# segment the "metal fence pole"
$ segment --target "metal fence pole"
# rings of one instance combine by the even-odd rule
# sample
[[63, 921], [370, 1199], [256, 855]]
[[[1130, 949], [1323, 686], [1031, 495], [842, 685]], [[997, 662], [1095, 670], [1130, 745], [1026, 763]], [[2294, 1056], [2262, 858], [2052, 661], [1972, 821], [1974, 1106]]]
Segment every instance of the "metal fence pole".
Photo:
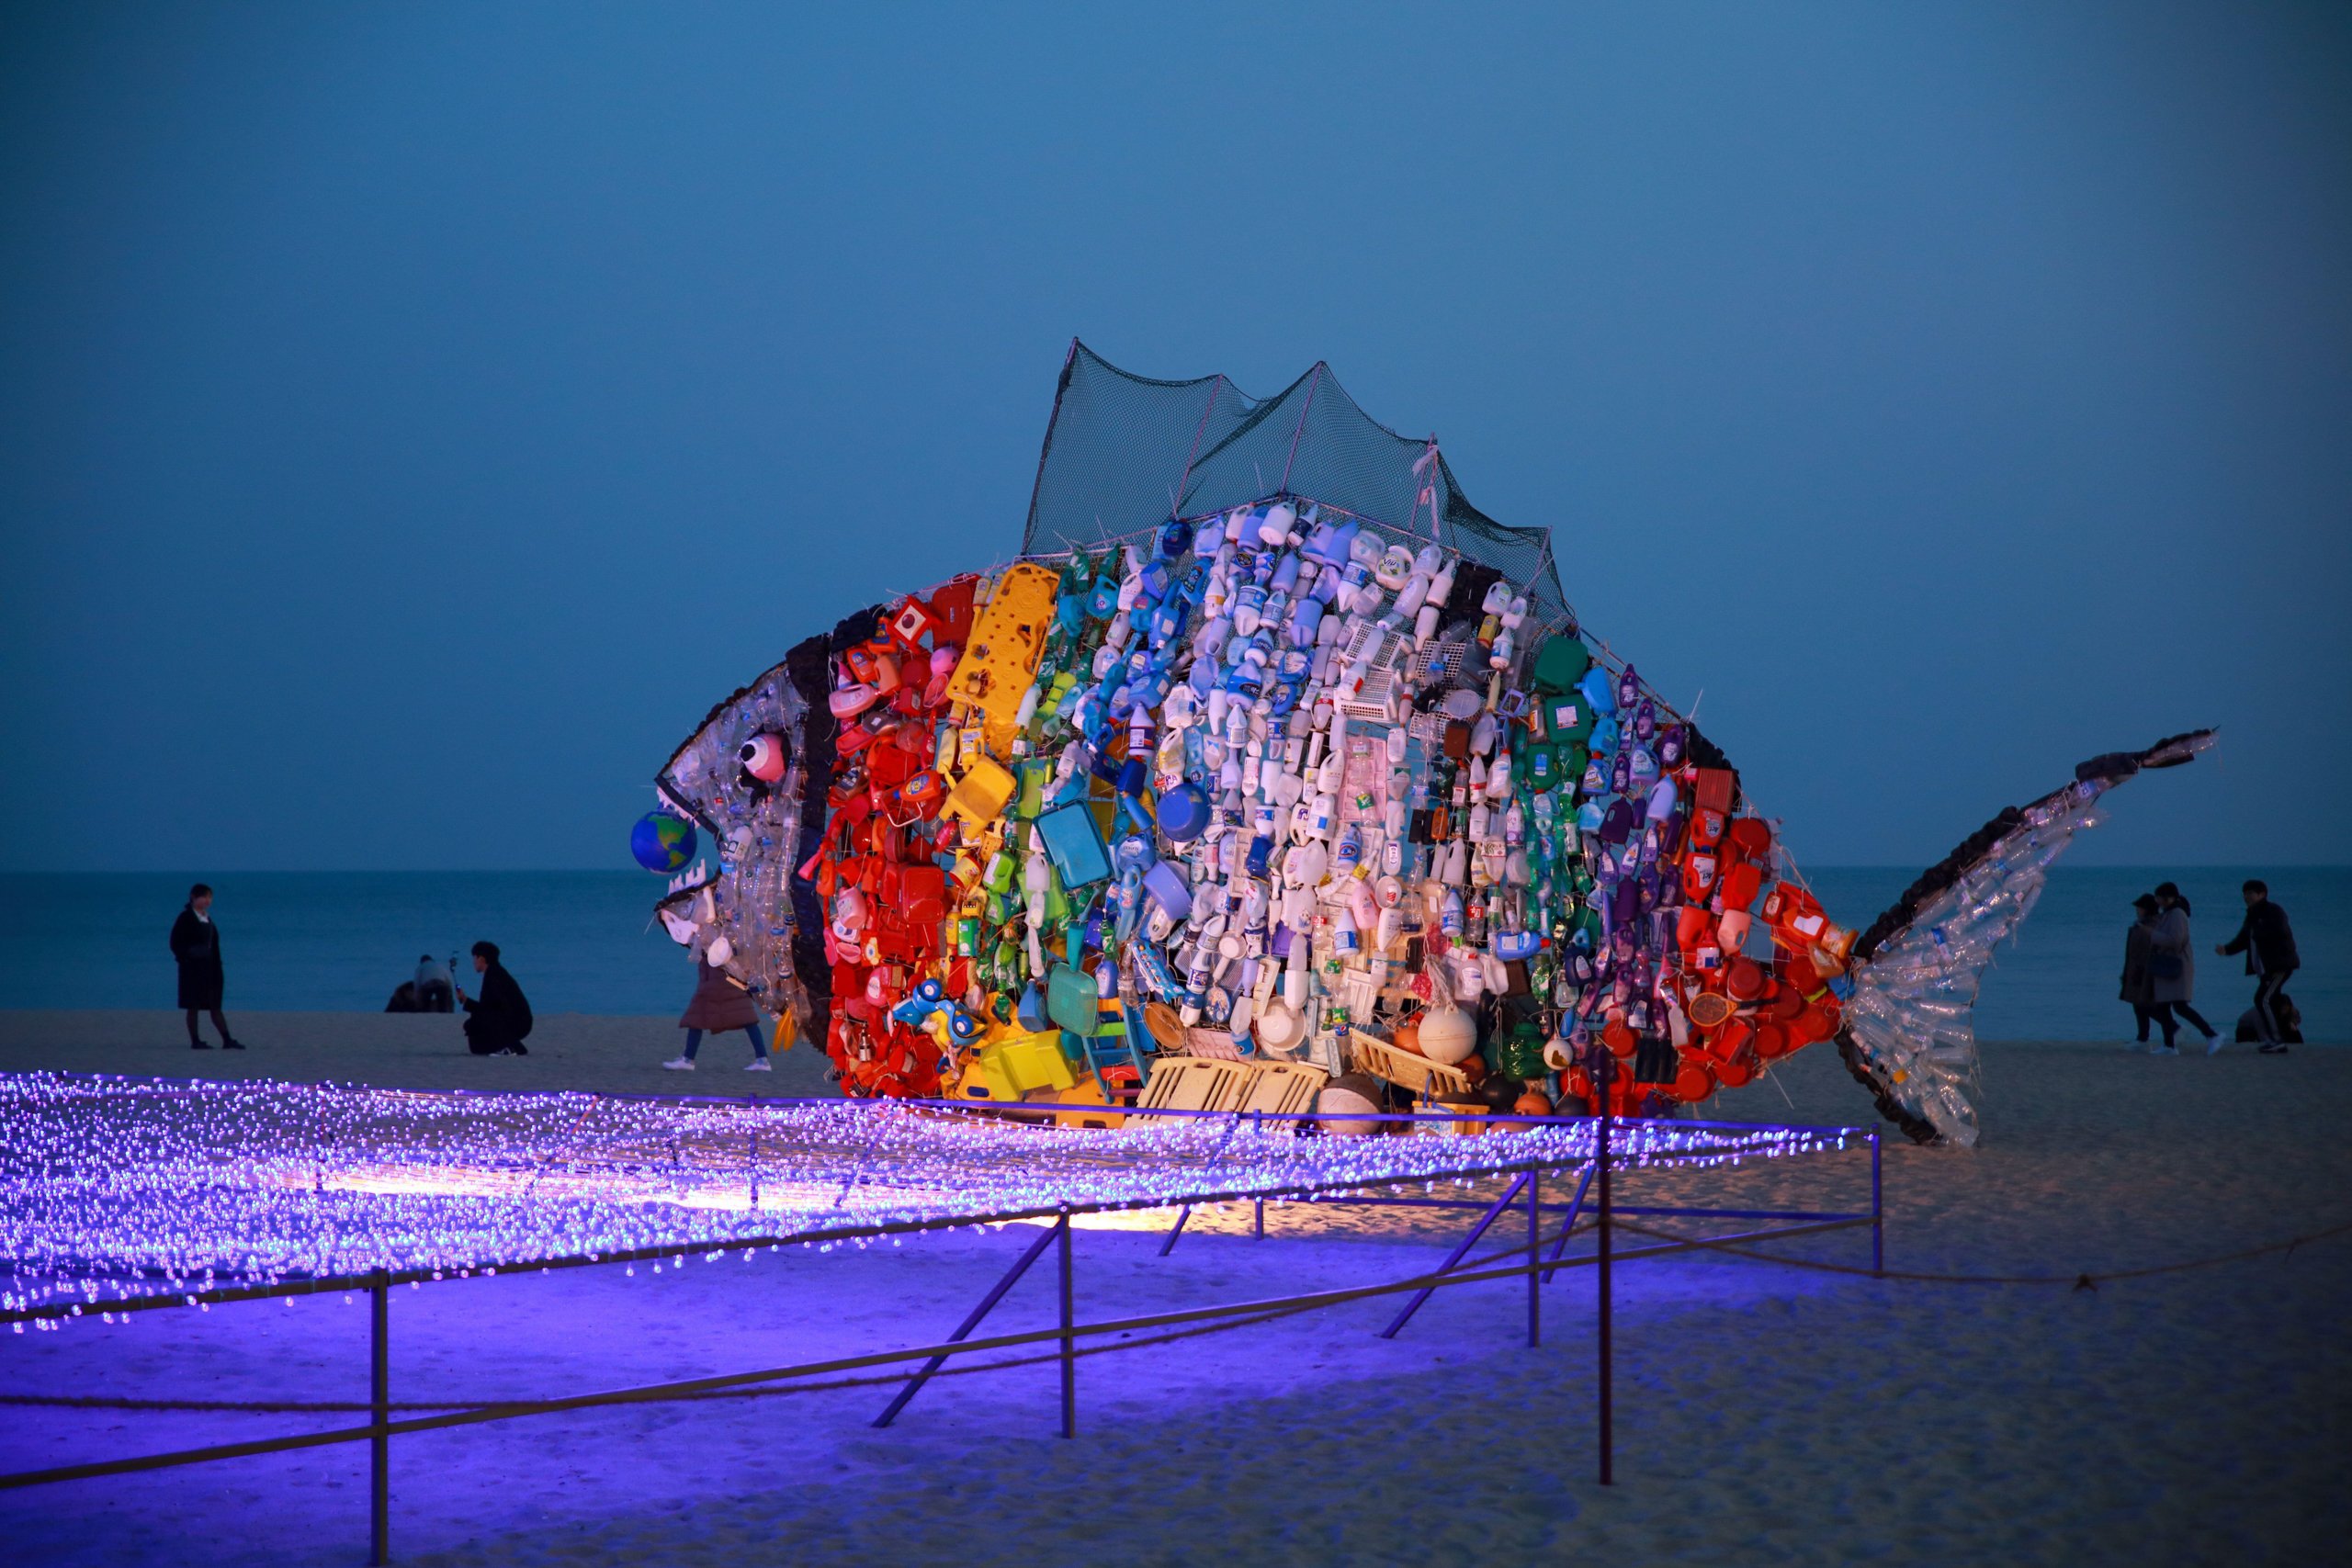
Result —
[[1531, 1348], [1539, 1348], [1541, 1343], [1540, 1293], [1543, 1278], [1541, 1270], [1533, 1267], [1541, 1261], [1540, 1168], [1529, 1171], [1527, 1193], [1528, 1247], [1531, 1270], [1527, 1277], [1528, 1342]]
[[371, 1439], [371, 1568], [379, 1568], [390, 1562], [389, 1534], [389, 1435], [382, 1429], [389, 1424], [389, 1354], [388, 1338], [389, 1287], [387, 1273], [380, 1269], [371, 1290], [371, 1419], [379, 1430]]
[[1602, 1485], [1613, 1485], [1611, 1275], [1611, 1128], [1610, 1092], [1614, 1057], [1605, 1049], [1599, 1055], [1597, 1079], [1600, 1101], [1598, 1132], [1598, 1258], [1597, 1265], [1599, 1481]]
[[1061, 1437], [1073, 1439], [1076, 1434], [1075, 1376], [1070, 1218], [1064, 1213], [1058, 1223], [1059, 1307], [1062, 1425]]
[[[1265, 1202], [1262, 1197], [1253, 1200], [1253, 1238], [1262, 1240], [1264, 1236], [1263, 1214]], [[1262, 1112], [1252, 1111], [1251, 1121], [1253, 1136], [1262, 1137]]]
[[1871, 1161], [1873, 1275], [1883, 1275], [1883, 1254], [1882, 1142], [1881, 1130], [1874, 1127], [1870, 1131]]

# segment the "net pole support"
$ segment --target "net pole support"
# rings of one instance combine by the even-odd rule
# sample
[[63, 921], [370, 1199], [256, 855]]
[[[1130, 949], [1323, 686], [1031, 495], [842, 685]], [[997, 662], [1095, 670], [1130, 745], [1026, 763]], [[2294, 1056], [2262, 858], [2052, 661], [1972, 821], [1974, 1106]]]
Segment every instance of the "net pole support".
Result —
[[1071, 1224], [1067, 1213], [1057, 1222], [1058, 1247], [1061, 1400], [1061, 1437], [1068, 1440], [1076, 1437], [1075, 1349], [1072, 1280]]
[[[1492, 1225], [1514, 1205], [1522, 1186], [1528, 1179], [1528, 1173], [1521, 1173], [1485, 1212], [1465, 1237], [1460, 1242], [1435, 1273], [1441, 1275], [1452, 1272]], [[1436, 1285], [1424, 1286], [1407, 1303], [1388, 1326], [1380, 1332], [1379, 1337], [1394, 1339], [1433, 1292]]]
[[1874, 1126], [1871, 1131], [1872, 1257], [1873, 1276], [1883, 1276], [1883, 1197], [1882, 1130]]
[[[1264, 1201], [1261, 1196], [1253, 1200], [1253, 1238], [1260, 1240], [1264, 1239]], [[1251, 1115], [1251, 1125], [1253, 1135], [1262, 1135], [1262, 1112], [1252, 1111]]]
[[[1034, 1263], [1056, 1235], [1053, 1229], [1042, 1232], [949, 1337], [950, 1345], [967, 1340]], [[877, 1428], [888, 1427], [949, 1358], [944, 1351], [928, 1359], [900, 1389], [872, 1425]]]
[[[1541, 1261], [1541, 1233], [1540, 1169], [1531, 1169], [1528, 1174], [1527, 1202], [1528, 1248], [1531, 1265]], [[1532, 1268], [1526, 1279], [1529, 1348], [1539, 1348], [1541, 1344], [1540, 1292], [1544, 1275], [1540, 1269]]]
[[389, 1530], [389, 1285], [386, 1271], [379, 1269], [370, 1290], [371, 1343], [371, 1419], [378, 1431], [370, 1439], [371, 1547], [368, 1562], [372, 1568], [381, 1568], [390, 1562]]
[[1596, 1064], [1600, 1105], [1598, 1123], [1597, 1297], [1599, 1484], [1613, 1485], [1611, 1309], [1611, 1206], [1610, 1089], [1614, 1059], [1604, 1050]]

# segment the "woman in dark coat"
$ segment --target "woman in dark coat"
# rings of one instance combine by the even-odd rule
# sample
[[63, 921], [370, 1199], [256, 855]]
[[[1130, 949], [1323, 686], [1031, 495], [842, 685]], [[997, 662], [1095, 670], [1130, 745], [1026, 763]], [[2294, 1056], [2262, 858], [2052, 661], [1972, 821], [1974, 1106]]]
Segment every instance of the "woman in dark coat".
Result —
[[209, 886], [198, 883], [192, 887], [188, 901], [175, 921], [170, 937], [170, 948], [178, 966], [177, 1001], [184, 1013], [192, 1049], [211, 1049], [199, 1036], [198, 1012], [208, 1011], [226, 1050], [245, 1048], [232, 1037], [223, 1013], [224, 976], [219, 931], [209, 917], [214, 893]]
[[766, 1047], [760, 1032], [757, 1011], [748, 993], [727, 975], [723, 967], [709, 964], [707, 953], [697, 954], [697, 981], [695, 993], [678, 1024], [688, 1032], [683, 1055], [662, 1065], [668, 1070], [693, 1071], [704, 1032], [727, 1032], [741, 1029], [751, 1041], [753, 1058], [745, 1070], [762, 1072], [771, 1071]]
[[2168, 1001], [2158, 1000], [2157, 979], [2153, 970], [2160, 913], [2156, 898], [2143, 894], [2135, 902], [2136, 919], [2127, 932], [2125, 959], [2120, 981], [2120, 998], [2132, 1006], [2137, 1026], [2137, 1047], [2148, 1043], [2150, 1021], [2159, 1023], [2163, 1041], [2150, 1054], [2165, 1055], [2177, 1054], [2176, 1038], [2177, 1027]]

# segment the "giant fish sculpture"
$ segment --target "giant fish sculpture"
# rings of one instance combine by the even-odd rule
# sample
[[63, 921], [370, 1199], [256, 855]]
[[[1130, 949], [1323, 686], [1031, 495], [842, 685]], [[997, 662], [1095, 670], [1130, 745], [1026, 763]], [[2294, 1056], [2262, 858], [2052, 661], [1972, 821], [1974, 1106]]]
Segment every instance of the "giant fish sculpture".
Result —
[[2029, 912], [2052, 863], [2133, 773], [2189, 761], [2213, 739], [2202, 730], [2084, 763], [2069, 784], [1986, 824], [1865, 930], [1839, 922], [1816, 900], [1724, 751], [1577, 621], [1562, 592], [1548, 531], [1502, 526], [1468, 505], [1437, 448], [1371, 422], [1319, 365], [1275, 399], [1247, 399], [1221, 377], [1178, 384], [1131, 378], [1074, 343], [1060, 383], [1020, 557], [849, 614], [716, 707], [657, 775], [662, 807], [712, 836], [717, 871], [696, 864], [659, 904], [670, 930], [823, 1048], [845, 1093], [1116, 1109], [1182, 1063], [1275, 1064], [1332, 1108], [1580, 1113], [1604, 1094], [1615, 1113], [1654, 1116], [1745, 1083], [1792, 1052], [1831, 1041], [1884, 1114], [1921, 1141], [1975, 1142], [1973, 1003], [1991, 953]]

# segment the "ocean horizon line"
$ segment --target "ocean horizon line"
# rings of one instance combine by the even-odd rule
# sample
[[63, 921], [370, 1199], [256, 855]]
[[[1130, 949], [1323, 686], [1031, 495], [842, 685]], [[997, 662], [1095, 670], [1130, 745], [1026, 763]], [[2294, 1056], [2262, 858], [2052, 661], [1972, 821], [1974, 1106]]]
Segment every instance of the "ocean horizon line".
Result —
[[[0, 877], [267, 876], [413, 875], [417, 876], [481, 875], [628, 874], [645, 878], [649, 886], [657, 878], [632, 864], [605, 866], [402, 867], [368, 866], [283, 868], [228, 867], [164, 867], [128, 869], [0, 869]], [[2110, 872], [2166, 869], [2193, 871], [2233, 870], [2261, 866], [2301, 872], [2352, 870], [2352, 863], [2285, 861], [2169, 860], [2159, 862], [2110, 862], [2070, 859], [2052, 869], [2059, 874], [2081, 869]], [[1917, 864], [1905, 861], [1821, 861], [1803, 862], [1799, 870], [1888, 872], [1905, 870], [1924, 871], [1932, 862]]]

